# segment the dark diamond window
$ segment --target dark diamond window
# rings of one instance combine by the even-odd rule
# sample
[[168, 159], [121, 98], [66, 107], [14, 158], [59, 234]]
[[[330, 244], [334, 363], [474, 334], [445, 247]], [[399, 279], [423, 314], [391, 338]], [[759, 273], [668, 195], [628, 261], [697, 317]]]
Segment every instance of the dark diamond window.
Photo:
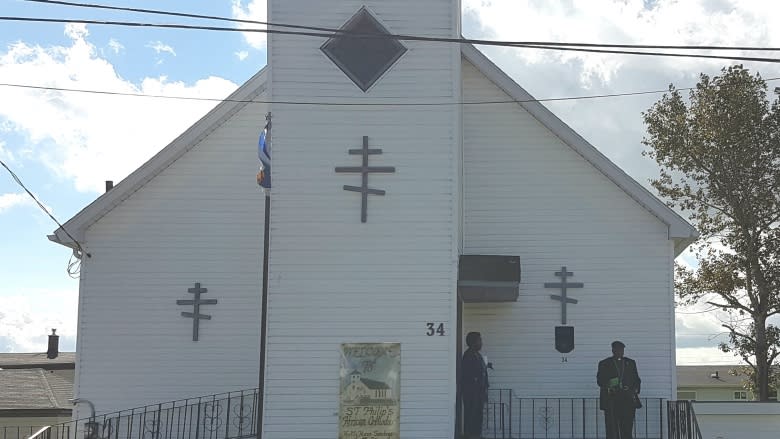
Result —
[[[323, 45], [321, 49], [353, 82], [365, 92], [408, 50], [397, 40], [389, 38], [365, 38], [345, 36], [334, 36]], [[389, 35], [390, 33], [364, 7], [343, 26], [340, 30], [344, 32], [371, 35]]]

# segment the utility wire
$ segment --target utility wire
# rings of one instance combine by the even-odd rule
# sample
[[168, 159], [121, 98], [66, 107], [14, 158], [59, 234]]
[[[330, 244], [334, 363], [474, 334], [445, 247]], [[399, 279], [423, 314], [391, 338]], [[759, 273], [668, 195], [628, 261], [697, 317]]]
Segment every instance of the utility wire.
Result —
[[[475, 101], [453, 102], [401, 102], [395, 103], [389, 102], [385, 103], [375, 102], [334, 102], [259, 100], [226, 99], [213, 98], [161, 95], [94, 90], [90, 89], [82, 89], [10, 83], [0, 83], [0, 87], [6, 87], [39, 90], [69, 92], [95, 94], [113, 96], [141, 97], [148, 98], [195, 101], [222, 102], [257, 104], [299, 105], [320, 106], [382, 106], [386, 107], [401, 106], [411, 107], [416, 106], [458, 106], [512, 104], [552, 102], [563, 101], [598, 99], [604, 98], [625, 97], [654, 94], [666, 93], [670, 90], [656, 90], [580, 96], [534, 99]], [[780, 76], [764, 79], [765, 82], [780, 80]], [[678, 91], [692, 90], [696, 87], [674, 88]]]
[[650, 45], [565, 42], [535, 41], [509, 41], [474, 39], [456, 38], [418, 37], [407, 35], [392, 34], [384, 35], [358, 33], [334, 28], [275, 23], [253, 20], [230, 18], [220, 16], [196, 14], [162, 10], [113, 6], [99, 4], [74, 2], [54, 0], [22, 0], [27, 2], [51, 4], [92, 9], [100, 9], [148, 14], [212, 20], [237, 23], [262, 25], [276, 27], [328, 32], [332, 34], [349, 35], [358, 37], [404, 39], [419, 39], [428, 41], [466, 43], [484, 45], [500, 45], [529, 47], [536, 46], [612, 48], [641, 49], [713, 50], [766, 51], [780, 52], [780, 47], [734, 46], [706, 45]]
[[705, 310], [695, 311], [686, 312], [682, 311], [675, 311], [675, 314], [693, 315], [711, 313], [709, 312], [720, 310], [722, 309], [718, 307], [714, 307]]
[[[91, 255], [85, 251], [82, 246], [49, 211], [26, 186], [21, 180], [10, 168], [7, 164], [0, 160], [0, 165], [2, 165], [16, 182], [35, 202], [43, 212], [45, 212], [48, 217], [58, 225], [61, 230], [73, 241], [81, 255], [86, 255], [87, 257], [91, 257]], [[78, 275], [81, 265], [73, 261], [73, 255], [71, 259], [68, 264], [68, 273], [73, 277]]]
[[334, 35], [333, 31], [323, 32], [310, 32], [269, 29], [246, 28], [242, 29], [229, 27], [133, 22], [78, 19], [70, 19], [6, 16], [0, 16], [0, 21], [78, 24], [109, 25], [131, 27], [198, 30], [204, 30], [230, 32], [247, 32], [330, 38], [335, 37], [369, 39], [392, 39], [410, 41], [446, 42], [466, 44], [550, 50], [629, 55], [692, 58], [775, 63], [780, 63], [780, 59], [776, 58], [737, 56], [727, 56], [675, 53], [590, 49], [556, 45], [561, 43], [550, 43], [534, 44], [519, 42], [511, 42], [469, 39], [465, 38], [444, 38], [386, 34], [344, 34]]

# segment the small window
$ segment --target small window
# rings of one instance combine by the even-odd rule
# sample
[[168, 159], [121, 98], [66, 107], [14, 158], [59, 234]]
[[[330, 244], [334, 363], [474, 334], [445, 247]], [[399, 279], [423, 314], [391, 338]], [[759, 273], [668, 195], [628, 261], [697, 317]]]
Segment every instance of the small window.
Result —
[[355, 84], [365, 92], [408, 50], [398, 39], [387, 37], [391, 33], [364, 7], [341, 28], [341, 32], [367, 35], [367, 37], [334, 36], [323, 45], [321, 49]]
[[734, 400], [747, 400], [747, 392], [745, 391], [735, 391], [734, 394]]
[[677, 394], [677, 399], [680, 400], [690, 400], [695, 401], [697, 396], [695, 391], [678, 391]]

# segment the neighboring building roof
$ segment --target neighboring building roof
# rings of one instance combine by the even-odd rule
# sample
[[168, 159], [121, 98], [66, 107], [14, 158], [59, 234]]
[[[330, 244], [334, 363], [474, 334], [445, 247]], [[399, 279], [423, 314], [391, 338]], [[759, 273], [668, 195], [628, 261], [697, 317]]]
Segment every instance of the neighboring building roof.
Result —
[[703, 365], [699, 366], [677, 366], [677, 388], [742, 388], [745, 376], [732, 376], [729, 371], [741, 367], [737, 365]]
[[49, 370], [70, 369], [74, 369], [76, 356], [75, 352], [60, 352], [56, 358], [52, 359], [47, 358], [47, 353], [0, 353], [0, 369], [22, 369], [39, 368]]
[[[473, 45], [462, 45], [462, 55], [486, 76], [562, 141], [580, 155], [639, 204], [669, 227], [669, 239], [675, 240], [675, 253], [679, 254], [698, 237], [698, 232], [685, 220], [611, 161], [528, 93]], [[170, 144], [113, 188], [86, 207], [64, 225], [77, 241], [83, 241], [85, 230], [130, 196], [192, 148], [235, 113], [247, 105], [246, 101], [262, 94], [266, 88], [266, 76], [264, 68]], [[77, 246], [61, 229], [57, 229], [48, 239], [72, 248]]]
[[72, 410], [72, 406], [67, 399], [72, 398], [73, 384], [73, 375], [48, 371], [37, 368], [35, 369], [10, 369], [0, 370], [0, 411], [11, 410], [22, 410], [26, 411], [35, 410]]

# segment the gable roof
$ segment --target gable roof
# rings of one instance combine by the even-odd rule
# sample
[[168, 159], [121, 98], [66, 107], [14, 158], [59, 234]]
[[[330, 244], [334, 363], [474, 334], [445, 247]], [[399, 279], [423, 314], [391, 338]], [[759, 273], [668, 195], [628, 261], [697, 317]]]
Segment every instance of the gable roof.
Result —
[[699, 365], [695, 366], [676, 366], [678, 388], [688, 387], [707, 388], [742, 388], [746, 377], [730, 375], [729, 371], [741, 367], [737, 365]]
[[[668, 227], [668, 237], [675, 241], [675, 255], [679, 254], [698, 237], [698, 232], [684, 219], [627, 174], [534, 98], [481, 52], [472, 45], [461, 45], [462, 56], [476, 67], [480, 72], [511, 97], [557, 137], [581, 156], [611, 181]], [[106, 214], [174, 162], [230, 117], [245, 106], [247, 102], [233, 102], [252, 99], [265, 91], [267, 76], [265, 67], [232, 94], [165, 148], [108, 192], [89, 205], [63, 225], [78, 241], [82, 241], [87, 228]], [[72, 248], [77, 245], [59, 228], [48, 239]]]
[[[266, 68], [263, 68], [234, 92], [153, 157], [129, 175], [113, 188], [99, 197], [64, 224], [64, 228], [79, 242], [83, 241], [86, 229], [108, 213], [185, 154], [196, 146], [211, 133], [244, 107], [252, 100], [265, 92], [267, 79]], [[71, 248], [77, 248], [76, 243], [59, 227], [53, 234], [47, 237], [52, 241]]]
[[[743, 388], [745, 380], [750, 378], [743, 374], [741, 370], [746, 365], [701, 365], [681, 366], [677, 365], [676, 368], [678, 388], [688, 388], [692, 387], [703, 388]], [[740, 373], [736, 376], [731, 374], [730, 371], [736, 371]], [[773, 366], [773, 369], [780, 371], [780, 367]]]
[[53, 359], [49, 359], [46, 353], [0, 353], [0, 369], [22, 369], [39, 368], [47, 370], [64, 369], [75, 369], [75, 352], [59, 352], [57, 357]]
[[581, 156], [628, 195], [662, 222], [668, 226], [669, 239], [675, 240], [675, 256], [679, 254], [699, 236], [697, 230], [659, 199], [610, 160], [525, 90], [473, 45], [462, 45], [462, 55], [493, 83], [507, 94], [551, 132]]
[[0, 386], [3, 390], [0, 396], [0, 410], [61, 410], [71, 412], [72, 406], [67, 400], [72, 397], [73, 387], [73, 373], [55, 373], [38, 368], [36, 369], [20, 369], [0, 370]]

